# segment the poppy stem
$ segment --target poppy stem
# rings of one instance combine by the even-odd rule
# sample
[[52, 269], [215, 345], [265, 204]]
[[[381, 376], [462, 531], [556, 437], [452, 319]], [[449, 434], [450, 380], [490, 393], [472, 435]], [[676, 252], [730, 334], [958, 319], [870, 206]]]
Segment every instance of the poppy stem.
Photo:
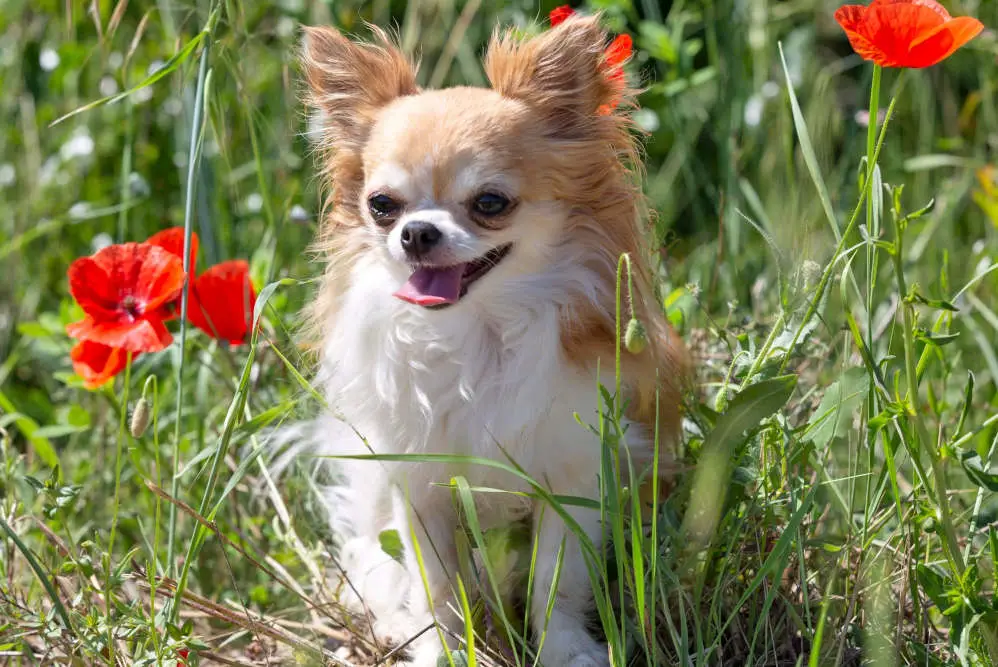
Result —
[[[866, 169], [866, 182], [863, 186], [867, 189], [866, 224], [870, 238], [877, 238], [879, 234], [880, 211], [875, 210], [876, 201], [873, 190], [876, 181], [874, 177], [877, 168], [876, 159], [876, 147], [882, 67], [875, 63], [872, 75], [867, 138]], [[873, 311], [872, 304], [877, 275], [877, 254], [873, 244], [867, 244], [868, 285], [867, 302], [867, 330], [868, 344], [873, 350]], [[871, 391], [871, 398], [876, 393]]]
[[[879, 113], [879, 102], [882, 74], [882, 67], [875, 64], [871, 84], [871, 90], [867, 138], [867, 170], [872, 169], [871, 165], [875, 165], [875, 152], [877, 140], [877, 132]], [[868, 223], [872, 217], [872, 207], [868, 207]], [[868, 173], [872, 174], [872, 170]]]
[[[878, 239], [880, 232], [880, 218], [882, 214], [881, 200], [874, 197], [873, 187], [877, 187], [876, 143], [879, 114], [882, 67], [875, 63], [872, 76], [867, 128], [867, 150], [866, 155], [867, 181], [863, 188], [867, 190], [866, 221], [869, 238]], [[866, 298], [866, 336], [868, 349], [874, 350], [874, 312], [875, 292], [877, 283], [879, 255], [875, 244], [866, 244], [866, 253], [867, 293]], [[869, 387], [867, 398], [867, 409], [870, 416], [880, 413], [879, 407], [876, 372], [874, 367], [868, 367]], [[879, 433], [871, 432], [868, 437], [870, 457], [869, 462], [871, 471], [873, 467], [872, 454], [876, 449]], [[870, 508], [873, 489], [871, 485], [867, 485], [865, 507]], [[868, 537], [864, 528], [863, 540]], [[868, 512], [864, 526], [868, 525]]]

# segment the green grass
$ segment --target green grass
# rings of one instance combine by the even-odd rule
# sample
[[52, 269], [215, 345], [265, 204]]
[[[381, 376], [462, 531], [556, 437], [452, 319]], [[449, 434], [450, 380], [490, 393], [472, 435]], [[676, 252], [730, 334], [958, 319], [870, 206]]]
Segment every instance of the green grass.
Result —
[[[668, 495], [643, 512], [622, 480], [630, 463], [619, 455], [621, 409], [609, 369], [598, 431], [605, 444], [601, 508], [613, 539], [604, 550], [590, 549], [598, 618], [617, 665], [989, 665], [998, 663], [998, 472], [992, 469], [998, 434], [998, 173], [983, 169], [998, 162], [998, 40], [989, 32], [934, 69], [882, 73], [879, 109], [892, 112], [882, 139], [856, 119], [869, 108], [873, 67], [852, 55], [824, 0], [596, 0], [611, 29], [636, 35], [635, 71], [646, 86], [638, 119], [646, 134], [647, 188], [661, 245], [663, 306], [697, 355], [698, 385], [687, 405], [688, 426]], [[293, 337], [318, 268], [307, 251], [320, 208], [293, 56], [299, 22], [363, 31], [362, 20], [398, 25], [404, 45], [422, 53], [421, 85], [484, 84], [478, 56], [497, 22], [533, 29], [552, 6], [513, 2], [166, 2], [92, 3], [8, 2], [0, 6], [0, 268], [0, 663], [27, 666], [74, 655], [79, 664], [175, 664], [182, 648], [203, 664], [374, 663], [388, 651], [336, 603], [340, 593], [308, 463], [277, 481], [262, 450], [261, 430], [318, 411], [309, 359]], [[229, 258], [247, 258], [262, 299], [254, 344], [228, 348], [191, 329], [162, 353], [144, 355], [111, 385], [89, 393], [71, 373], [64, 325], [80, 316], [67, 291], [66, 268], [101, 243], [143, 239], [162, 228], [185, 224], [201, 237], [201, 267]], [[461, 604], [468, 620], [469, 664], [532, 663], [523, 644], [524, 606], [508, 584], [531, 580], [536, 554], [519, 533], [483, 534], [474, 512], [475, 489], [460, 477], [452, 485], [464, 519]], [[964, 0], [946, 6], [998, 28], [998, 4]], [[150, 407], [151, 424], [139, 438], [129, 433], [129, 418], [141, 396]], [[573, 499], [551, 497], [539, 483], [533, 491], [560, 514]], [[872, 192], [862, 181], [876, 153]]]

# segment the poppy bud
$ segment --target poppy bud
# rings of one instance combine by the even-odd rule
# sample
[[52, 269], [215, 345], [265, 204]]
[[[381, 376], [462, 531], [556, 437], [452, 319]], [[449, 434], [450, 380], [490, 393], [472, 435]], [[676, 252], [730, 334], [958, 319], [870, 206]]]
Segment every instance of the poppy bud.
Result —
[[145, 432], [149, 424], [150, 412], [150, 408], [147, 399], [143, 396], [137, 402], [133, 411], [130, 423], [130, 433], [135, 438], [140, 438]]
[[632, 317], [628, 323], [625, 334], [624, 342], [627, 350], [632, 354], [637, 355], [644, 351], [647, 346], [648, 342], [647, 334], [645, 328], [639, 319]]

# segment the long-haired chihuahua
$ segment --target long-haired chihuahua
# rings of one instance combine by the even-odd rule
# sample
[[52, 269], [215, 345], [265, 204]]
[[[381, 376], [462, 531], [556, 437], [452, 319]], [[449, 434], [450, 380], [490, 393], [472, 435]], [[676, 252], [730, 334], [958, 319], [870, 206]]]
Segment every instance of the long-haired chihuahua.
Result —
[[[622, 375], [629, 452], [635, 460], [650, 460], [654, 430], [675, 440], [688, 354], [657, 306], [645, 234], [639, 156], [629, 117], [633, 97], [606, 63], [607, 36], [595, 17], [575, 17], [532, 39], [497, 32], [483, 62], [491, 86], [421, 90], [414, 65], [379, 29], [371, 42], [356, 42], [329, 28], [306, 28], [301, 56], [323, 181], [328, 193], [318, 245], [327, 267], [310, 316], [321, 343], [320, 382], [337, 417], [323, 418], [311, 436], [317, 453], [326, 456], [386, 455], [375, 461], [350, 458], [336, 460], [338, 481], [325, 496], [342, 563], [356, 600], [375, 616], [375, 632], [389, 640], [405, 639], [435, 621], [460, 633], [463, 623], [454, 594], [458, 557], [454, 534], [461, 521], [447, 483], [463, 475], [471, 486], [515, 492], [476, 494], [476, 512], [483, 527], [530, 518], [537, 552], [528, 612], [536, 639], [544, 635], [539, 657], [545, 667], [609, 665], [607, 648], [588, 633], [585, 620], [593, 598], [579, 529], [597, 546], [602, 538], [599, 512], [576, 503], [562, 506], [571, 520], [547, 507], [521, 476], [471, 460], [510, 461], [555, 495], [599, 498], [601, 439], [578, 422], [595, 423], [600, 405], [597, 376], [600, 363], [612, 379], [617, 340], [615, 323], [618, 258], [629, 255], [634, 286], [630, 310], [648, 332], [645, 350], [623, 356]], [[433, 667], [450, 633], [426, 632], [409, 647], [412, 665]], [[378, 535], [394, 528], [404, 541], [401, 563], [383, 552]]]

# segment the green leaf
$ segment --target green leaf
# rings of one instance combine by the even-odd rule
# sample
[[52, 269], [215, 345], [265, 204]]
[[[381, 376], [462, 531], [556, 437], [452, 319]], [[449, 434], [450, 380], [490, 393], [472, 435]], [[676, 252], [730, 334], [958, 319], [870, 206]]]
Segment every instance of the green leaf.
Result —
[[816, 188], [822, 208], [837, 242], [841, 238], [841, 234], [828, 191], [821, 174], [818, 160], [811, 141], [802, 110], [795, 94], [791, 77], [787, 65], [781, 42], [779, 46], [780, 57], [786, 80], [788, 94], [790, 99], [793, 121], [807, 169]]
[[998, 492], [998, 474], [989, 463], [986, 465], [979, 453], [974, 450], [966, 450], [961, 455], [961, 464], [969, 479], [977, 486], [991, 491]]
[[935, 299], [929, 299], [925, 297], [916, 290], [913, 290], [910, 295], [912, 300], [917, 303], [939, 310], [945, 310], [951, 312], [959, 312], [959, 308], [948, 301]]
[[52, 443], [45, 437], [44, 433], [39, 433], [40, 427], [34, 420], [20, 413], [6, 395], [0, 392], [0, 411], [20, 415], [12, 421], [32, 446], [41, 460], [54, 469], [59, 463], [58, 457]]
[[690, 509], [684, 517], [683, 532], [699, 543], [709, 539], [718, 522], [730, 479], [733, 454], [742, 434], [754, 428], [785, 405], [796, 387], [797, 377], [793, 375], [786, 375], [759, 382], [744, 389], [731, 400], [725, 412], [718, 417], [712, 430], [707, 434], [701, 452], [691, 492]]
[[851, 430], [853, 417], [856, 411], [863, 404], [864, 398], [869, 393], [869, 373], [864, 367], [853, 367], [845, 371], [841, 378], [828, 387], [818, 407], [809, 420], [806, 439], [821, 447], [828, 445], [832, 440], [843, 436]]
[[43, 339], [51, 338], [51, 333], [41, 324], [37, 322], [26, 322], [18, 325], [17, 330], [22, 336], [30, 338]]
[[803, 499], [800, 505], [787, 522], [773, 547], [755, 576], [740, 598], [734, 609], [728, 616], [725, 626], [737, 617], [736, 613], [745, 604], [768, 577], [778, 578], [784, 571], [791, 555], [793, 543], [802, 520], [812, 508], [817, 487], [813, 487]]
[[470, 667], [467, 651], [459, 650], [450, 651], [450, 658], [453, 660], [453, 664], [446, 654], [446, 653], [440, 655], [437, 660], [436, 667]]
[[208, 34], [207, 27], [193, 38], [177, 53], [173, 56], [160, 68], [148, 76], [142, 82], [127, 90], [117, 94], [102, 98], [78, 108], [60, 117], [51, 123], [48, 127], [52, 127], [76, 115], [104, 105], [116, 103], [138, 91], [155, 83], [172, 72], [184, 62]]
[[394, 529], [380, 531], [378, 538], [382, 550], [393, 559], [398, 562], [402, 562], [404, 548], [398, 531]]
[[949, 600], [946, 593], [948, 589], [946, 579], [934, 569], [924, 564], [918, 564], [916, 567], [916, 576], [921, 586], [922, 590], [941, 611], [949, 605]]
[[639, 39], [639, 44], [642, 49], [648, 52], [650, 56], [656, 59], [673, 65], [678, 62], [678, 53], [668, 30], [664, 25], [651, 21], [643, 21], [638, 25]]
[[744, 389], [731, 401], [723, 414], [718, 418], [712, 431], [708, 434], [704, 447], [708, 448], [719, 443], [728, 443], [742, 433], [756, 426], [784, 406], [794, 391], [797, 381], [796, 375], [784, 375], [759, 382]]
[[915, 338], [920, 341], [929, 345], [940, 347], [944, 346], [956, 340], [959, 336], [959, 332], [951, 334], [932, 334], [922, 329], [916, 329], [915, 334]]
[[91, 418], [90, 413], [79, 405], [71, 405], [64, 412], [60, 411], [62, 418], [66, 424], [76, 427], [89, 427], [91, 424]]
[[964, 397], [964, 401], [959, 420], [953, 436], [954, 441], [963, 431], [964, 425], [971, 408], [976, 379], [974, 373], [968, 370], [968, 380], [965, 388]]
[[34, 436], [39, 438], [54, 439], [70, 435], [88, 430], [88, 426], [76, 426], [65, 424], [57, 424], [40, 427], [34, 431]]
[[55, 610], [66, 629], [75, 634], [75, 630], [60, 596], [57, 592], [54, 581], [54, 576], [50, 579], [33, 552], [27, 547], [17, 534], [4, 519], [0, 514], [0, 526], [21, 553], [48, 594]]

